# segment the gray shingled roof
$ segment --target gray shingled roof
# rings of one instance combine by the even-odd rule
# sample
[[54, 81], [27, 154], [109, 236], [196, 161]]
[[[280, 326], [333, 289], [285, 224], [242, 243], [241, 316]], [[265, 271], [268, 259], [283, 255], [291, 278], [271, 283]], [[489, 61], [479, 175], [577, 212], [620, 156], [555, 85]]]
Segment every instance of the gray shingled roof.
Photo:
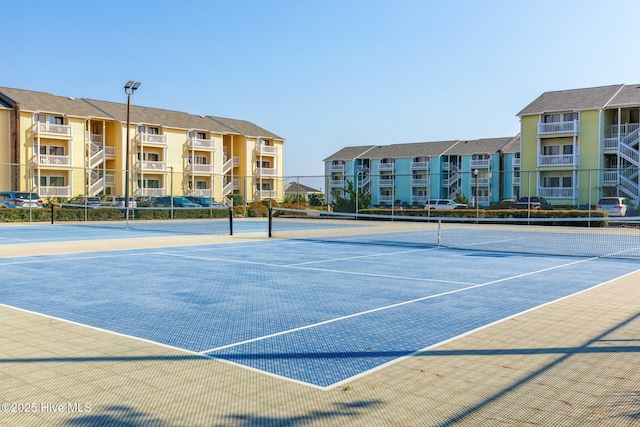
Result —
[[412, 158], [416, 156], [426, 156], [431, 157], [438, 156], [446, 152], [456, 145], [457, 141], [452, 140], [450, 141], [442, 141], [394, 144], [379, 146], [376, 147], [367, 154], [368, 158], [376, 159], [391, 158]]
[[496, 153], [506, 144], [514, 138], [512, 137], [503, 137], [501, 138], [490, 138], [465, 141], [460, 141], [447, 152], [447, 154], [463, 155], [484, 154], [492, 154]]
[[327, 161], [341, 160], [348, 161], [353, 160], [353, 159], [362, 155], [370, 150], [376, 146], [370, 145], [366, 146], [352, 146], [343, 148], [337, 152], [324, 159], [325, 163]]
[[577, 111], [604, 108], [625, 85], [620, 84], [616, 85], [579, 89], [545, 92], [516, 115], [521, 116], [563, 111]]
[[7, 95], [20, 104], [20, 110], [34, 112], [41, 111], [51, 113], [56, 113], [76, 117], [94, 117], [107, 118], [107, 115], [89, 104], [83, 99], [59, 96], [47, 93], [0, 87], [0, 91]]
[[607, 106], [609, 107], [628, 106], [635, 106], [640, 105], [640, 84], [631, 84], [629, 85], [625, 85], [616, 95]]
[[244, 120], [217, 117], [213, 116], [207, 116], [208, 118], [221, 124], [243, 135], [251, 137], [263, 137], [283, 140], [283, 138], [248, 121]]
[[520, 134], [517, 135], [517, 136], [513, 138], [509, 141], [502, 147], [500, 151], [504, 153], [517, 153], [521, 151], [520, 138]]
[[[109, 118], [122, 122], [126, 122], [127, 104], [90, 99], [65, 97], [47, 93], [0, 87], [0, 91], [20, 104], [21, 110], [34, 112], [39, 111], [62, 114], [67, 116], [82, 117]], [[200, 116], [182, 112], [141, 106], [131, 105], [130, 112], [130, 122], [171, 127], [179, 129], [195, 129], [223, 133], [236, 133], [254, 137], [264, 137], [283, 140], [283, 138], [245, 120], [225, 119], [209, 116]]]
[[322, 193], [321, 191], [305, 185], [303, 184], [299, 184], [296, 182], [292, 182], [285, 185], [284, 190], [285, 193]]

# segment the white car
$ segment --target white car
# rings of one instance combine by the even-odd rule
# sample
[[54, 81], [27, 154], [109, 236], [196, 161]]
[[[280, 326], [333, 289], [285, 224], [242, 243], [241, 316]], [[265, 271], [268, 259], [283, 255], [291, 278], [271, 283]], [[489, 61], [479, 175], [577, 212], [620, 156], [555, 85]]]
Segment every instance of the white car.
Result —
[[434, 210], [446, 210], [463, 209], [468, 207], [464, 204], [459, 204], [449, 199], [437, 199], [433, 200], [429, 200], [425, 206], [425, 209]]
[[602, 211], [607, 212], [608, 216], [617, 216], [619, 217], [626, 216], [628, 208], [626, 200], [624, 197], [604, 197], [599, 200], [596, 206], [596, 211]]
[[[103, 206], [107, 207], [111, 207], [124, 208], [125, 206], [125, 196], [117, 196], [109, 195], [104, 199]], [[136, 208], [137, 204], [135, 200], [131, 196], [129, 199], [129, 208]]]

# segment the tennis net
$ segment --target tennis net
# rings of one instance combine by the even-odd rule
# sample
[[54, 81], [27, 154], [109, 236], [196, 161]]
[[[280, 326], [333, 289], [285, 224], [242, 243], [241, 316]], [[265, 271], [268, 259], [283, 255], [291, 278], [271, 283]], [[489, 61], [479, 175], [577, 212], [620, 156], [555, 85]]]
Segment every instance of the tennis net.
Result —
[[143, 231], [193, 235], [204, 234], [233, 234], [233, 218], [229, 209], [217, 208], [206, 208], [152, 207], [130, 208], [128, 217], [124, 207], [96, 206], [66, 203], [51, 205], [51, 222], [114, 229], [127, 229]]
[[[269, 235], [274, 237], [338, 243], [354, 245], [375, 245], [420, 248], [450, 248], [493, 253], [516, 253], [565, 256], [640, 259], [640, 217], [617, 218], [605, 217], [551, 218], [487, 218], [429, 217], [398, 215], [350, 214], [319, 211], [273, 208], [269, 223]], [[296, 230], [292, 223], [305, 223], [305, 227]]]

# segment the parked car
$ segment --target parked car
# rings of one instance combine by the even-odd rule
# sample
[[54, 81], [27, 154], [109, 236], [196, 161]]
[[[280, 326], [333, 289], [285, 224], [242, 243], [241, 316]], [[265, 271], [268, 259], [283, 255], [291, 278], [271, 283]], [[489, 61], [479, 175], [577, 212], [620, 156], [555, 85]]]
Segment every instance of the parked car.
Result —
[[217, 208], [224, 209], [229, 208], [225, 205], [217, 202], [213, 199], [209, 197], [197, 196], [186, 196], [186, 198], [192, 202], [197, 204], [203, 207]]
[[[103, 204], [105, 207], [109, 207], [124, 208], [126, 200], [124, 196], [117, 196], [109, 195], [104, 199]], [[136, 208], [137, 204], [133, 197], [129, 197], [129, 207]]]
[[168, 196], [163, 197], [157, 197], [154, 206], [161, 207], [170, 207], [173, 205], [173, 207], [186, 208], [200, 208], [201, 206], [197, 204], [192, 202], [185, 197], [173, 197], [173, 203], [172, 202], [172, 198]]
[[548, 210], [552, 209], [552, 204], [542, 197], [520, 197], [514, 205], [514, 209], [544, 210]]
[[425, 204], [425, 209], [434, 210], [447, 210], [462, 209], [467, 208], [467, 204], [459, 204], [450, 199], [433, 199], [435, 200], [430, 200]]
[[615, 216], [619, 217], [626, 216], [628, 212], [628, 205], [627, 200], [623, 197], [604, 197], [599, 200], [596, 206], [596, 211], [602, 211], [607, 212], [608, 216]]
[[0, 192], [0, 205], [7, 208], [43, 208], [43, 201], [37, 193], [24, 192], [10, 191]]
[[138, 207], [140, 208], [145, 207], [149, 207], [153, 206], [156, 201], [156, 197], [144, 196], [139, 196], [134, 198], [135, 203], [137, 208]]
[[103, 206], [102, 200], [98, 197], [89, 197], [80, 196], [69, 199], [64, 206], [70, 208], [94, 208]]

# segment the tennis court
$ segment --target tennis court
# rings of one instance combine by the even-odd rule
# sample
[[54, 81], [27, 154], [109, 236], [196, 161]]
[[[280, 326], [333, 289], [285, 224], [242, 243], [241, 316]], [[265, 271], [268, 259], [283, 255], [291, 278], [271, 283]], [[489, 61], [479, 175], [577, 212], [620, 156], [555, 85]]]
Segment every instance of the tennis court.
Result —
[[[441, 346], [526, 313], [581, 294], [637, 272], [640, 266], [635, 256], [627, 257], [546, 255], [519, 251], [472, 250], [433, 245], [434, 238], [442, 233], [434, 224], [386, 224], [382, 230], [364, 222], [293, 219], [278, 220], [274, 239], [266, 239], [266, 220], [235, 221], [233, 236], [223, 243], [172, 246], [14, 257], [4, 255], [0, 260], [0, 275], [4, 282], [0, 304], [156, 344], [214, 363], [222, 361], [260, 375], [326, 392], [337, 389], [409, 358], [427, 355]], [[185, 229], [163, 231], [56, 225], [1, 228], [2, 242], [33, 242], [73, 239], [79, 241], [97, 239], [150, 238], [172, 234], [188, 238]], [[228, 234], [228, 224], [218, 219], [206, 233]], [[472, 247], [480, 240], [464, 229], [465, 240], [457, 245]], [[502, 246], [506, 237], [492, 231], [489, 235]], [[625, 254], [637, 252], [638, 240], [635, 248], [625, 248]], [[511, 233], [515, 240], [521, 242], [522, 236]]]

